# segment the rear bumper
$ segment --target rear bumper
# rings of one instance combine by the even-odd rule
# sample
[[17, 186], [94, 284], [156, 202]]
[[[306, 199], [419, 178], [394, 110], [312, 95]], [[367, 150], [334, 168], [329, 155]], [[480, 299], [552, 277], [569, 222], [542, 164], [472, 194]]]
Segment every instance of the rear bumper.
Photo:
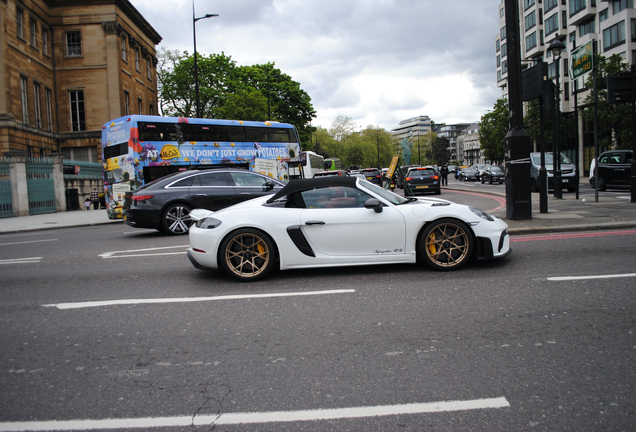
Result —
[[151, 211], [135, 210], [127, 209], [122, 212], [124, 221], [127, 225], [138, 228], [161, 229], [161, 224], [159, 212], [155, 211]]

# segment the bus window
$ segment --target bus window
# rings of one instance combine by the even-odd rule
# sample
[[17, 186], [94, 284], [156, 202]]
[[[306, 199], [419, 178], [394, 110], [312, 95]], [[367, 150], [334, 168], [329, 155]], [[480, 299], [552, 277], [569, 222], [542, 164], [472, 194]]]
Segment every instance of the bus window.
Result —
[[247, 142], [265, 142], [269, 141], [267, 128], [253, 127], [249, 127], [245, 129], [246, 138]]
[[245, 133], [243, 127], [233, 126], [220, 126], [220, 141], [225, 142], [245, 142]]
[[277, 128], [273, 128], [269, 130], [269, 138], [270, 142], [292, 142], [289, 135], [289, 129]]
[[213, 142], [220, 141], [220, 134], [219, 127], [215, 125], [209, 125], [189, 124], [189, 136], [187, 141], [193, 141], [197, 142], [202, 141]]
[[104, 148], [104, 160], [127, 154], [128, 152], [128, 142], [123, 143]]

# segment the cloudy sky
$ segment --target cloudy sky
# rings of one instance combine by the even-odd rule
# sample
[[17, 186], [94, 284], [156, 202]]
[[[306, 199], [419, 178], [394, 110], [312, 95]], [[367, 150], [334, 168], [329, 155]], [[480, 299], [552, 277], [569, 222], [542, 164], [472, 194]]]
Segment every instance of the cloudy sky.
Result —
[[[358, 126], [377, 125], [388, 130], [395, 128], [401, 120], [425, 114], [438, 123], [476, 122], [493, 105], [500, 94], [496, 81], [494, 46], [498, 27], [498, 7], [502, 0], [194, 0], [196, 16], [215, 13], [218, 17], [197, 21], [197, 52], [206, 55], [223, 52], [242, 66], [271, 62], [297, 82], [310, 96], [317, 115], [312, 124], [328, 128], [338, 115], [350, 116]], [[192, 22], [192, 0], [129, 0], [163, 38], [159, 48], [193, 51]]]

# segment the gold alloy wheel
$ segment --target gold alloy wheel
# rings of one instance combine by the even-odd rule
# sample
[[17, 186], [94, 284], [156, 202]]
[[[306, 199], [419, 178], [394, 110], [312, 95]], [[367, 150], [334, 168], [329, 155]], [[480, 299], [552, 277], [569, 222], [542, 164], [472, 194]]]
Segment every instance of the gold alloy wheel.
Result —
[[262, 235], [256, 231], [250, 230], [246, 230], [237, 233], [232, 237], [224, 242], [223, 252], [224, 256], [224, 267], [231, 275], [240, 279], [255, 279], [265, 275], [271, 268], [271, 264], [273, 260], [272, 248], [268, 240]]
[[442, 270], [448, 270], [460, 267], [467, 262], [472, 252], [472, 237], [463, 223], [456, 221], [444, 221], [443, 220], [435, 223], [426, 230], [424, 240], [424, 257], [430, 266]]

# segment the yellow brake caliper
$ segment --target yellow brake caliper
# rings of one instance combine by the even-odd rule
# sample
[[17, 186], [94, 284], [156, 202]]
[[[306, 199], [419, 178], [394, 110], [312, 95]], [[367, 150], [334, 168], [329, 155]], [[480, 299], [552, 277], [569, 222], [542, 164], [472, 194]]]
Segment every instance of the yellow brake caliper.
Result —
[[435, 255], [436, 253], [435, 238], [436, 238], [434, 233], [431, 233], [429, 236], [429, 251], [431, 255]]

